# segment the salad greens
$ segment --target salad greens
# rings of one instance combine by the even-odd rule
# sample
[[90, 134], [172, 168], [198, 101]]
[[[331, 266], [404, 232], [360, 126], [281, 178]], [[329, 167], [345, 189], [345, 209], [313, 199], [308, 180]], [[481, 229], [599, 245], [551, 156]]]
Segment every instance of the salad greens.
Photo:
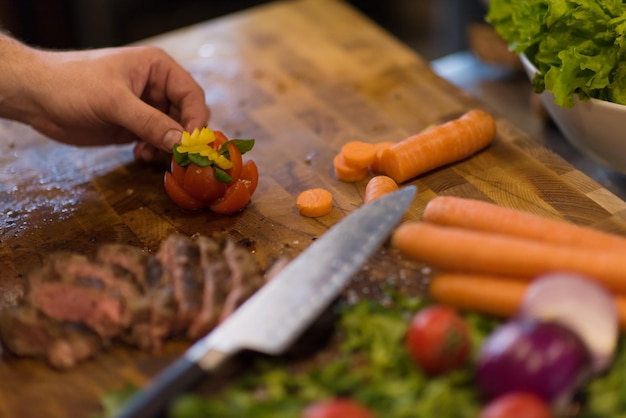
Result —
[[[404, 337], [413, 314], [426, 305], [425, 300], [394, 295], [389, 306], [372, 301], [363, 300], [351, 305], [344, 303], [339, 305], [339, 320], [333, 344], [337, 344], [337, 352], [330, 357], [323, 352], [301, 365], [288, 364], [278, 359], [262, 358], [232, 385], [213, 396], [186, 395], [176, 401], [170, 415], [172, 418], [233, 417], [255, 417], [296, 418], [309, 403], [337, 396], [351, 397], [368, 407], [379, 417], [392, 418], [475, 418], [484, 405], [474, 383], [474, 371], [471, 364], [443, 376], [431, 377], [424, 375], [410, 358], [404, 344]], [[613, 366], [607, 374], [593, 380], [581, 396], [584, 401], [576, 417], [585, 418], [626, 418], [626, 350], [620, 340], [620, 348]], [[497, 319], [476, 314], [465, 314], [470, 327], [474, 350], [478, 349], [484, 340], [501, 322]], [[101, 403], [111, 418], [132, 392], [125, 388], [122, 392], [108, 394]]]
[[526, 0], [522, 1], [500, 0], [491, 0], [486, 19], [509, 45], [510, 49], [518, 53], [523, 53], [540, 70], [533, 81], [534, 90], [539, 93], [547, 90], [555, 95], [555, 103], [563, 107], [572, 107], [575, 97], [584, 100], [595, 98], [626, 105], [626, 4], [621, 0]]

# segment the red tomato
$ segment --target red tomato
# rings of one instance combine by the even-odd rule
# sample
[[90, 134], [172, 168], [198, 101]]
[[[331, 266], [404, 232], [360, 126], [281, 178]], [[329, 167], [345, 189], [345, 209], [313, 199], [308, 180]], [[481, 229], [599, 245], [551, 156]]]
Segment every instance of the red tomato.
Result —
[[214, 212], [220, 214], [230, 214], [238, 211], [244, 208], [250, 202], [250, 193], [244, 182], [240, 180], [238, 180], [227, 188], [224, 195], [213, 202], [209, 207]]
[[248, 189], [251, 196], [253, 195], [255, 191], [258, 184], [258, 178], [259, 176], [258, 169], [254, 161], [248, 159], [243, 165], [240, 178], [244, 183]]
[[[229, 183], [223, 183], [217, 180], [214, 167], [200, 167], [194, 164], [190, 164], [185, 167], [180, 166], [172, 156], [171, 162], [170, 173], [166, 173], [164, 180], [166, 190], [171, 199], [181, 208], [189, 210], [199, 210], [209, 205], [214, 213], [225, 214], [234, 213], [244, 208], [248, 203], [258, 184], [258, 169], [254, 161], [247, 161], [244, 165], [241, 153], [234, 143], [228, 143], [229, 158], [233, 165], [227, 172], [233, 180]], [[215, 150], [219, 150], [229, 139], [220, 131], [215, 131], [215, 140], [212, 145]]]
[[484, 408], [481, 413], [480, 418], [507, 418], [511, 417], [520, 418], [552, 418], [552, 413], [546, 402], [536, 395], [531, 393], [519, 392], [513, 392], [495, 399]]
[[185, 173], [183, 187], [186, 192], [193, 197], [207, 204], [209, 204], [218, 198], [224, 195], [224, 194], [228, 185], [216, 179], [215, 170], [212, 166], [202, 167], [193, 164], [189, 164]]
[[469, 357], [471, 346], [468, 326], [464, 319], [453, 309], [445, 306], [434, 305], [418, 311], [413, 318], [407, 334], [406, 341], [409, 352], [415, 362], [426, 372], [432, 374], [441, 374], [461, 366]]
[[353, 400], [345, 399], [336, 399], [334, 400], [322, 401], [309, 405], [302, 413], [301, 418], [373, 418], [374, 414], [366, 408]]
[[220, 150], [219, 149], [222, 145], [228, 141], [228, 139], [224, 133], [220, 131], [213, 131], [215, 135], [215, 140], [213, 144], [213, 148], [216, 150]]
[[180, 186], [183, 186], [184, 182], [184, 178], [186, 170], [186, 167], [180, 166], [176, 161], [174, 157], [172, 157], [171, 160], [171, 166], [170, 170], [173, 177]]
[[180, 208], [188, 210], [199, 210], [207, 206], [202, 202], [189, 195], [177, 182], [170, 172], [166, 172], [164, 178], [164, 185], [167, 193], [175, 204], [179, 206]]
[[229, 153], [229, 159], [234, 166], [227, 171], [230, 176], [233, 180], [232, 180], [231, 184], [233, 184], [240, 178], [242, 170], [243, 163], [242, 154], [234, 143], [230, 142], [227, 146]]

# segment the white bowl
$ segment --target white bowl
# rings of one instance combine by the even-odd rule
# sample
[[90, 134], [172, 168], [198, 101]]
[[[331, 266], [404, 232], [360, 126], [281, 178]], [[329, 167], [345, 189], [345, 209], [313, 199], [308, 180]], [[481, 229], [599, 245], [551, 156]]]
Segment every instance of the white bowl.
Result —
[[[587, 155], [600, 164], [620, 173], [626, 174], [626, 113], [626, 106], [596, 99], [591, 99], [587, 102], [576, 99], [572, 108], [564, 108], [555, 104], [553, 94], [545, 90], [540, 96], [542, 103], [556, 125], [566, 138], [577, 150]], [[538, 71], [523, 53], [519, 55], [526, 73], [531, 80]]]

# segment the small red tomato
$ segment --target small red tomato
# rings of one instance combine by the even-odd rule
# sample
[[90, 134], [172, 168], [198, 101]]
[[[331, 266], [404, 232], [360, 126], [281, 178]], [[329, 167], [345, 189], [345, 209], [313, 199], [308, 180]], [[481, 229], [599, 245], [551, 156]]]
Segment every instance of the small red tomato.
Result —
[[164, 186], [167, 193], [174, 203], [183, 209], [193, 211], [199, 210], [205, 207], [205, 204], [191, 196], [179, 185], [170, 172], [166, 172], [164, 176]]
[[309, 405], [303, 412], [300, 418], [373, 418], [374, 414], [366, 408], [355, 401], [348, 399], [336, 399], [332, 400], [322, 401]]
[[227, 148], [229, 152], [229, 160], [233, 165], [227, 172], [233, 180], [229, 183], [232, 184], [240, 178], [242, 170], [243, 162], [242, 155], [238, 148], [232, 141], [227, 144]]
[[198, 200], [208, 204], [220, 197], [224, 195], [227, 187], [225, 183], [221, 182], [216, 178], [215, 169], [211, 166], [201, 167], [194, 164], [189, 164], [184, 175], [184, 180], [183, 187], [187, 193]]
[[186, 171], [186, 167], [180, 166], [176, 161], [174, 157], [172, 157], [170, 167], [171, 165], [170, 171], [174, 179], [181, 186], [183, 186], [184, 182], [184, 178]]
[[228, 139], [226, 135], [221, 131], [213, 131], [215, 135], [215, 140], [213, 144], [213, 147], [217, 152], [221, 146], [228, 141]]
[[257, 166], [253, 160], [247, 160], [243, 165], [240, 178], [244, 183], [248, 189], [251, 196], [255, 192], [258, 182], [259, 175]]
[[482, 410], [480, 418], [508, 418], [512, 417], [519, 418], [552, 418], [553, 416], [549, 406], [541, 398], [534, 394], [523, 392], [511, 392], [492, 401]]
[[234, 213], [244, 208], [249, 202], [251, 197], [247, 187], [242, 180], [238, 180], [227, 188], [224, 195], [213, 202], [209, 207], [214, 212], [220, 214], [229, 214]]
[[406, 339], [406, 343], [410, 354], [414, 361], [426, 372], [430, 374], [441, 374], [461, 366], [468, 359], [471, 348], [471, 343], [469, 333], [469, 328], [465, 320], [452, 308], [439, 305], [434, 305], [425, 308], [416, 313], [410, 324]]

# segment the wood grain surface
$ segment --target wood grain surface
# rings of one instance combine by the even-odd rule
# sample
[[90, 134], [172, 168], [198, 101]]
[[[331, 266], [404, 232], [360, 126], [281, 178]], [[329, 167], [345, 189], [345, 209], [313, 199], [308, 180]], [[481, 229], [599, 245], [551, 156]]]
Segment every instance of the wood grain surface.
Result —
[[[77, 149], [47, 140], [25, 126], [0, 120], [0, 305], [12, 304], [21, 294], [23, 277], [54, 251], [67, 249], [89, 255], [103, 242], [129, 243], [153, 252], [168, 233], [225, 233], [253, 251], [263, 269], [282, 256], [294, 257], [333, 224], [361, 204], [366, 181], [350, 184], [335, 180], [331, 160], [344, 142], [356, 139], [366, 141], [399, 140], [434, 123], [443, 122], [473, 108], [483, 108], [497, 117], [498, 135], [491, 147], [464, 161], [423, 175], [408, 183], [418, 185], [419, 193], [405, 218], [418, 219], [427, 201], [438, 194], [472, 197], [626, 235], [626, 203], [507, 122], [507, 116], [487, 107], [432, 73], [427, 62], [345, 4], [336, 0], [300, 0], [277, 2], [144, 41], [162, 47], [189, 69], [205, 89], [207, 100], [213, 111], [210, 126], [231, 136], [258, 140], [249, 156], [257, 162], [262, 178], [250, 206], [240, 214], [224, 217], [204, 213], [183, 213], [172, 204], [162, 188], [163, 168], [134, 163], [130, 146]], [[188, 345], [184, 342], [173, 342], [158, 353], [148, 353], [119, 346], [67, 372], [54, 371], [39, 361], [5, 356], [0, 363], [0, 417], [89, 417], [99, 412], [99, 398], [108, 390], [122, 387], [127, 383], [142, 385]], [[351, 285], [351, 290], [367, 296], [370, 286], [391, 276], [400, 278], [409, 286], [422, 282], [423, 274], [420, 263], [405, 259], [387, 248], [381, 250]], [[316, 219], [301, 218], [295, 206], [295, 195], [308, 187], [325, 187], [334, 194], [334, 209], [330, 215]]]

